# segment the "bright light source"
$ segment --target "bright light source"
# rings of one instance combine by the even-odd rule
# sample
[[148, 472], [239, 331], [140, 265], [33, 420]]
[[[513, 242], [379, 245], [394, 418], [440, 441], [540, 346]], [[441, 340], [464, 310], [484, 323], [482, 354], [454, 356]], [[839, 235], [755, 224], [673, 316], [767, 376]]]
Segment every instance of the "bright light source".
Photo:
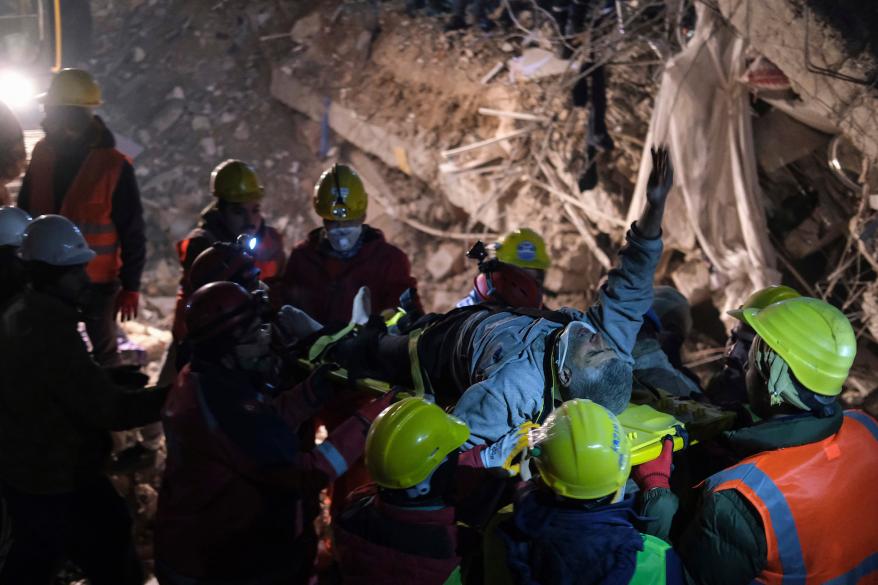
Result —
[[255, 249], [258, 243], [258, 241], [256, 237], [251, 237], [248, 242], [248, 246], [251, 251]]
[[30, 78], [18, 72], [10, 70], [0, 71], [0, 100], [7, 104], [11, 109], [20, 109], [26, 107], [34, 101], [35, 94], [34, 83]]

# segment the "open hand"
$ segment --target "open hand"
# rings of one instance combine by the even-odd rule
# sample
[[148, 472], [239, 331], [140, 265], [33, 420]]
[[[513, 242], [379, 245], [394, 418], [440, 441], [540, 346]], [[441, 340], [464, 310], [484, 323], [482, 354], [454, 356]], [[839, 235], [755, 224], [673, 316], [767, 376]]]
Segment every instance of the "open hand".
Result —
[[669, 192], [673, 184], [674, 173], [667, 146], [651, 147], [652, 168], [648, 181], [646, 195], [648, 202], [655, 206], [663, 206], [667, 198]]

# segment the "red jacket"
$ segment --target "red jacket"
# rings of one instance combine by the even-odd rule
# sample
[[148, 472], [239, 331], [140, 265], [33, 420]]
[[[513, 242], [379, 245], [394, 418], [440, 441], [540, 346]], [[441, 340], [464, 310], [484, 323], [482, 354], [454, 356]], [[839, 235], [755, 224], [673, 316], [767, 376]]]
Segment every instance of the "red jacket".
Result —
[[[383, 502], [375, 485], [371, 484], [352, 493], [347, 508], [336, 521], [334, 528], [335, 552], [345, 585], [443, 585], [460, 564], [461, 556], [458, 550], [458, 521], [461, 517], [461, 497], [479, 507], [489, 500], [484, 494], [496, 495], [496, 488], [505, 484], [489, 479], [494, 477], [483, 469], [480, 453], [484, 447], [480, 446], [459, 455], [455, 472], [455, 481], [458, 507], [446, 506], [438, 509], [397, 507]], [[464, 514], [463, 520], [474, 525], [480, 524], [472, 514]]]
[[364, 224], [361, 249], [351, 259], [340, 259], [330, 255], [328, 244], [322, 236], [323, 228], [313, 230], [306, 239], [293, 248], [288, 259], [283, 281], [283, 297], [285, 302], [301, 309], [323, 324], [346, 322], [350, 319], [352, 302], [360, 287], [366, 286], [370, 288], [373, 315], [397, 307], [400, 295], [408, 288], [415, 288], [418, 282], [412, 277], [409, 259], [403, 251], [386, 241], [381, 231]]
[[348, 465], [362, 455], [369, 417], [355, 417], [340, 426], [319, 448], [304, 454], [297, 446], [296, 428], [320, 406], [306, 383], [270, 401], [246, 373], [200, 362], [197, 358], [182, 370], [164, 408], [163, 416], [168, 452], [155, 526], [155, 560], [180, 575], [192, 578], [236, 579], [264, 575], [291, 575], [314, 559], [302, 558], [302, 495], [313, 494], [343, 473]]

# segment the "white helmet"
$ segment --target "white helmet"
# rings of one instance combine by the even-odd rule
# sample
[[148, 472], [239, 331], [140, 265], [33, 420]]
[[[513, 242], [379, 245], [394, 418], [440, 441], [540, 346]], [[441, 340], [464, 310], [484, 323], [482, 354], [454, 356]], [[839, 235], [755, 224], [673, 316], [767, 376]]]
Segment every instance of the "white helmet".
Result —
[[7, 246], [20, 247], [22, 240], [22, 235], [32, 218], [28, 213], [21, 209], [16, 207], [2, 206], [0, 209], [0, 246]]
[[24, 232], [21, 246], [18, 252], [19, 258], [24, 261], [38, 261], [55, 266], [73, 266], [87, 263], [95, 257], [95, 252], [91, 250], [77, 227], [68, 219], [59, 215], [42, 215], [32, 221]]

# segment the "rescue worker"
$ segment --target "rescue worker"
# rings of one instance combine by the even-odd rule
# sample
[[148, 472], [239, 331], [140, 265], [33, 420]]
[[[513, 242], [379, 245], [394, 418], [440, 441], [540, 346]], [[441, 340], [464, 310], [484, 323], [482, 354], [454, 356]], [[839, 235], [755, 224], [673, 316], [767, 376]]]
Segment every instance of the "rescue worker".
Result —
[[[423, 312], [416, 291], [417, 281], [412, 277], [409, 259], [403, 251], [386, 241], [381, 231], [365, 223], [368, 204], [368, 195], [360, 177], [351, 166], [336, 163], [324, 171], [315, 185], [312, 202], [315, 212], [322, 220], [323, 226], [312, 231], [291, 250], [284, 275], [282, 296], [285, 303], [302, 310], [318, 322], [330, 328], [347, 324], [351, 318], [355, 298], [361, 287], [369, 287], [371, 302], [370, 313], [376, 316], [387, 310], [395, 310], [402, 302], [403, 292], [408, 299], [406, 309], [419, 316]], [[332, 503], [333, 516], [339, 511], [349, 493], [369, 481], [361, 462], [333, 486]], [[362, 397], [331, 403], [321, 414], [315, 424], [323, 423], [330, 432], [342, 421], [346, 419], [361, 402]]]
[[245, 241], [240, 244], [249, 247], [262, 279], [270, 283], [275, 282], [283, 272], [285, 261], [282, 237], [276, 229], [266, 225], [261, 214], [261, 204], [264, 197], [264, 190], [254, 170], [244, 161], [229, 159], [216, 166], [210, 176], [210, 191], [215, 200], [202, 212], [199, 224], [182, 240], [175, 245], [182, 270], [172, 328], [172, 342], [168, 347], [161, 370], [159, 379], [163, 382], [172, 383], [178, 372], [177, 367], [186, 358], [177, 355], [177, 350], [185, 338], [185, 309], [188, 298], [196, 288], [190, 286], [189, 281], [191, 268], [200, 254], [216, 243], [236, 244], [242, 235]]
[[[377, 315], [388, 309], [396, 309], [403, 291], [416, 288], [416, 280], [411, 276], [409, 260], [405, 253], [385, 240], [382, 232], [365, 224], [368, 196], [359, 175], [349, 165], [335, 164], [321, 175], [314, 189], [313, 205], [317, 214], [323, 221], [323, 227], [313, 230], [304, 241], [298, 243], [290, 253], [283, 283], [283, 296], [285, 303], [300, 308], [317, 321], [326, 325], [347, 323], [351, 316], [350, 310], [354, 298], [360, 287], [367, 286], [371, 292], [372, 312]], [[415, 299], [413, 306], [421, 312], [420, 302]]]
[[673, 171], [666, 149], [653, 150], [653, 168], [649, 178], [646, 207], [627, 235], [628, 244], [620, 251], [621, 265], [611, 271], [596, 303], [585, 313], [569, 308], [553, 311], [484, 306], [464, 307], [443, 315], [426, 317], [427, 325], [409, 336], [377, 334], [368, 327], [361, 331], [362, 341], [355, 336], [341, 340], [329, 349], [326, 356], [348, 367], [397, 384], [421, 386], [434, 392], [437, 404], [453, 408], [453, 414], [465, 422], [471, 430], [470, 444], [492, 443], [526, 420], [542, 422], [557, 402], [574, 398], [589, 398], [618, 414], [630, 401], [632, 378], [632, 350], [644, 315], [651, 305], [653, 275], [662, 251], [661, 226], [666, 198], [673, 182]]
[[680, 360], [681, 345], [691, 329], [692, 323], [689, 304], [686, 298], [674, 288], [667, 286], [657, 286], [654, 290], [654, 303], [646, 315], [633, 350], [634, 363], [633, 372], [635, 388], [657, 389], [679, 397], [689, 398], [702, 393], [696, 376], [684, 368]]
[[[856, 354], [857, 344], [853, 327], [842, 312], [822, 300], [800, 297], [780, 301], [763, 308], [743, 308], [740, 318], [756, 332], [745, 376], [749, 405], [760, 422], [722, 434], [720, 443], [737, 462], [704, 481], [694, 515], [683, 531], [678, 549], [692, 582], [707, 585], [751, 583], [874, 583], [878, 577], [878, 508], [864, 503], [871, 500], [878, 477], [878, 422], [860, 410], [843, 411], [837, 400]], [[663, 473], [670, 475], [670, 460]]]
[[486, 468], [504, 469], [494, 477], [504, 478], [518, 470], [516, 459], [528, 445], [528, 431], [536, 425], [527, 423], [490, 447], [481, 446], [460, 452], [470, 433], [465, 424], [424, 399], [412, 397], [393, 404], [380, 414], [371, 427], [367, 436], [365, 458], [367, 468], [376, 483], [354, 492], [348, 506], [334, 524], [335, 549], [343, 582], [349, 584], [393, 583], [397, 585], [440, 585], [460, 581], [461, 550], [458, 520], [476, 527], [472, 511], [483, 512], [478, 495], [491, 480]]
[[21, 244], [23, 234], [32, 217], [19, 208], [5, 206], [0, 208], [0, 311], [13, 298], [23, 290], [25, 283], [25, 278], [20, 260], [17, 255], [18, 249]]
[[543, 428], [535, 432], [534, 463], [540, 475], [517, 487], [512, 512], [501, 511], [486, 535], [485, 584], [490, 585], [525, 583], [529, 584], [582, 585], [609, 583], [683, 584], [683, 577], [679, 560], [669, 544], [659, 537], [642, 533], [643, 517], [635, 510], [635, 498], [624, 493], [631, 468], [630, 444], [626, 432], [612, 413], [591, 400], [566, 401], [550, 415]]
[[12, 198], [7, 189], [7, 185], [21, 176], [27, 166], [26, 152], [22, 128], [14, 112], [4, 103], [0, 101], [0, 206], [12, 205]]
[[235, 244], [241, 235], [251, 236], [256, 239], [247, 240], [246, 245], [250, 246], [255, 265], [260, 271], [260, 278], [270, 285], [281, 278], [284, 269], [285, 257], [282, 236], [275, 228], [266, 225], [261, 213], [264, 190], [254, 170], [246, 162], [230, 159], [219, 164], [212, 172], [210, 182], [211, 193], [215, 199], [202, 213], [200, 224], [176, 245], [182, 272], [173, 327], [174, 339], [178, 341], [184, 337], [185, 327], [184, 313], [188, 296], [197, 289], [188, 287], [188, 281], [190, 269], [198, 256], [216, 242]]
[[185, 317], [193, 352], [192, 361], [183, 368], [164, 409], [163, 418], [168, 446], [168, 458], [159, 500], [155, 532], [156, 572], [162, 585], [307, 583], [316, 550], [302, 543], [303, 523], [301, 512], [302, 494], [314, 493], [345, 472], [348, 466], [361, 456], [370, 422], [392, 401], [392, 392], [362, 407], [355, 416], [341, 424], [317, 449], [303, 453], [295, 429], [333, 395], [322, 369], [303, 385], [280, 394], [274, 391], [274, 374], [279, 358], [270, 347], [271, 331], [259, 316], [264, 302], [235, 283], [219, 282], [202, 287], [191, 296]]
[[545, 277], [545, 272], [551, 265], [545, 242], [541, 236], [529, 228], [521, 228], [508, 233], [494, 247], [496, 262], [491, 265], [493, 269], [481, 270], [475, 279], [473, 288], [469, 295], [457, 303], [456, 307], [470, 306], [486, 302], [494, 302], [511, 306], [527, 306], [538, 308], [543, 307], [543, 284]]
[[742, 318], [746, 309], [762, 309], [776, 302], [801, 296], [796, 290], [784, 285], [776, 285], [757, 290], [749, 296], [740, 309], [734, 310], [728, 313], [740, 321], [733, 327], [728, 340], [726, 356], [722, 369], [713, 375], [706, 388], [706, 394], [713, 403], [726, 408], [738, 410], [747, 403], [747, 389], [745, 379], [750, 349], [756, 333]]
[[54, 76], [48, 91], [41, 98], [45, 112], [43, 124], [46, 136], [36, 144], [16, 205], [33, 216], [56, 213], [65, 216], [79, 227], [90, 247], [96, 254], [86, 269], [93, 286], [82, 315], [96, 360], [100, 365], [112, 366], [118, 364], [116, 317], [124, 321], [137, 318], [140, 284], [146, 256], [146, 245], [142, 205], [133, 167], [127, 158], [115, 148], [115, 139], [100, 117], [94, 115], [93, 110], [102, 104], [100, 88], [86, 71], [76, 69], [63, 69]]
[[51, 584], [66, 559], [76, 564], [93, 585], [141, 585], [143, 577], [134, 547], [131, 516], [126, 505], [104, 473], [112, 445], [110, 432], [130, 429], [157, 420], [167, 389], [123, 390], [89, 355], [77, 329], [82, 305], [90, 289], [86, 266], [97, 256], [72, 222], [59, 215], [44, 215], [32, 221], [25, 232], [19, 254], [29, 279], [29, 287], [6, 307], [0, 319], [0, 369], [4, 377], [0, 389], [0, 480], [14, 525], [15, 540], [0, 578], [0, 584]]

